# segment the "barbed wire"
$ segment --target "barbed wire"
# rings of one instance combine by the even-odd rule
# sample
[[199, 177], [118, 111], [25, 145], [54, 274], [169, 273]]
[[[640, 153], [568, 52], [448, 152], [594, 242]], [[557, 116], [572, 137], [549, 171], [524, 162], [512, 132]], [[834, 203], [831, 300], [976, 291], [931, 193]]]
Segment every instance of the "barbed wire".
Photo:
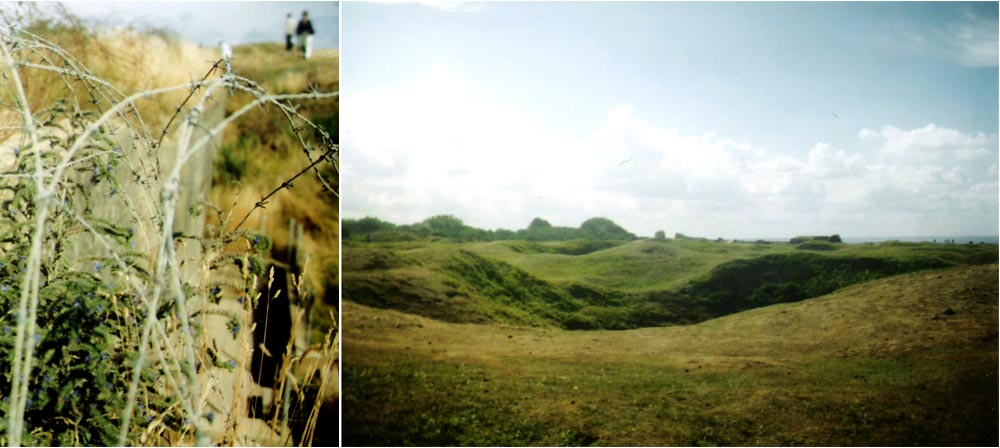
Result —
[[[127, 445], [134, 433], [133, 418], [143, 391], [153, 386], [172, 397], [177, 406], [164, 408], [163, 413], [180, 412], [178, 419], [161, 418], [161, 422], [173, 421], [182, 435], [192, 426], [195, 444], [203, 445], [211, 442], [204, 416], [203, 390], [197, 370], [208, 363], [208, 347], [194, 338], [195, 324], [188, 318], [210, 306], [210, 300], [182, 272], [175, 221], [181, 193], [184, 168], [221, 135], [222, 131], [251, 111], [265, 106], [278, 108], [310, 163], [259, 200], [231, 232], [238, 232], [249, 216], [304, 174], [311, 170], [327, 192], [338, 194], [317, 168], [321, 163], [331, 163], [336, 173], [339, 148], [325, 131], [299, 112], [290, 102], [338, 98], [338, 94], [314, 91], [295, 94], [271, 95], [253, 81], [230, 72], [217, 76], [223, 61], [215, 62], [202, 78], [180, 84], [144, 90], [127, 95], [88, 70], [56, 44], [16, 27], [8, 27], [0, 38], [5, 94], [0, 106], [19, 115], [20, 125], [10, 127], [19, 143], [11, 172], [0, 173], [0, 190], [13, 193], [14, 199], [0, 201], [7, 204], [6, 217], [21, 230], [7, 243], [0, 242], [0, 254], [17, 249], [24, 261], [16, 307], [12, 367], [6, 423], [7, 444], [20, 447], [25, 433], [30, 433], [26, 418], [38, 356], [35, 350], [42, 293], [56, 272], [70, 272], [85, 260], [66, 260], [56, 248], [66, 251], [62, 240], [70, 235], [89, 235], [109, 260], [106, 275], [122, 279], [131, 304], [116, 303], [130, 319], [112, 336], [122, 353], [134, 353], [126, 371], [128, 387], [119, 414], [108, 418], [118, 422], [117, 444]], [[56, 101], [70, 104], [69, 110], [45, 109], [47, 120], [31, 107], [25, 87], [25, 77], [43, 73], [53, 74], [67, 94]], [[188, 92], [155, 138], [136, 105], [139, 100], [164, 96], [178, 92]], [[124, 203], [125, 219], [107, 224], [90, 207], [94, 190], [79, 174], [93, 165], [92, 185], [108, 180], [111, 195]], [[217, 123], [208, 123], [203, 115], [208, 106], [226, 100], [228, 90], [248, 93], [252, 100]], [[161, 152], [173, 131], [174, 159], [169, 171], [162, 169]], [[45, 134], [59, 118], [68, 121], [65, 143]], [[314, 129], [324, 150], [317, 159], [310, 154], [310, 143], [301, 131]], [[220, 254], [204, 250], [199, 255], [209, 265]], [[133, 261], [142, 255], [147, 249], [148, 270]], [[151, 367], [163, 385], [143, 378]], [[136, 236], [146, 242], [138, 248], [124, 242]], [[147, 187], [120, 191], [115, 187], [127, 184]], [[175, 313], [163, 315], [164, 304], [170, 304]], [[95, 261], [95, 271], [104, 272], [104, 266]], [[181, 343], [179, 352], [172, 347], [178, 337]], [[99, 289], [117, 301], [120, 296]], [[123, 135], [132, 145], [120, 144]], [[112, 169], [122, 163], [123, 173]], [[221, 250], [219, 244], [202, 246]], [[181, 126], [171, 130], [179, 118]]]

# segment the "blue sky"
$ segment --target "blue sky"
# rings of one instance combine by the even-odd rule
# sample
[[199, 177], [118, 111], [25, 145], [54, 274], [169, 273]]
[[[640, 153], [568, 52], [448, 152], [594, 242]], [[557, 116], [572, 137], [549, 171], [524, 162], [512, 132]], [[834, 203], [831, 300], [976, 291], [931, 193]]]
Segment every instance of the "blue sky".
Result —
[[347, 3], [343, 4], [342, 63], [342, 213], [346, 219], [372, 215], [401, 224], [448, 212], [483, 228], [523, 228], [537, 215], [559, 225], [575, 226], [593, 215], [606, 217], [643, 236], [661, 230], [713, 237], [782, 237], [800, 234], [838, 233], [848, 236], [997, 234], [998, 3]]
[[123, 1], [71, 1], [64, 4], [71, 13], [86, 19], [110, 25], [125, 24], [141, 29], [149, 27], [166, 27], [189, 41], [205, 46], [214, 46], [223, 40], [233, 45], [262, 42], [284, 42], [285, 15], [291, 12], [297, 21], [303, 10], [308, 10], [315, 29], [314, 44], [317, 48], [338, 48], [339, 7], [337, 2], [322, 1], [306, 2], [255, 2], [153, 1], [149, 2]]

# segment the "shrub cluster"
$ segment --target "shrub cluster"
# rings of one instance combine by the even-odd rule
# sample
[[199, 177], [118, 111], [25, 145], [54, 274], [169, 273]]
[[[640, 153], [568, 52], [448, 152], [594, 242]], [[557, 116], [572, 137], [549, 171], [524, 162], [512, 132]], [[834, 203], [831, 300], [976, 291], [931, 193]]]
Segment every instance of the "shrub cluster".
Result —
[[806, 242], [817, 241], [835, 243], [842, 243], [842, 240], [839, 234], [834, 234], [829, 236], [800, 236], [794, 237], [789, 240], [790, 244], [796, 245], [801, 244]]

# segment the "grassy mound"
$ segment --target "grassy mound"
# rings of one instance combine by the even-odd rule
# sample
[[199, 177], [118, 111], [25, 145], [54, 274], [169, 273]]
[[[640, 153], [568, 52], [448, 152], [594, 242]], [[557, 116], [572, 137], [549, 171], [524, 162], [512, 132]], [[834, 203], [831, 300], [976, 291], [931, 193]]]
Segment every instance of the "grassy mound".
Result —
[[997, 268], [996, 264], [927, 271], [859, 284], [819, 298], [760, 308], [693, 325], [611, 332], [569, 332], [549, 329], [446, 323], [418, 316], [345, 302], [344, 353], [344, 441], [345, 445], [398, 446], [409, 445], [612, 445], [616, 446], [725, 445], [763, 446], [874, 445], [997, 445]]
[[573, 319], [572, 313], [580, 309], [581, 304], [564, 290], [537, 278], [507, 263], [487, 259], [467, 250], [450, 251], [441, 261], [429, 262], [434, 268], [428, 269], [414, 257], [375, 249], [362, 252], [358, 258], [345, 263], [345, 268], [356, 268], [344, 285], [344, 292], [359, 303], [380, 308], [397, 309], [451, 322], [493, 322], [545, 326], [566, 326]]
[[397, 243], [345, 243], [343, 299], [375, 307], [395, 309], [447, 321], [546, 326], [568, 329], [621, 329], [674, 324], [689, 324], [761, 306], [797, 301], [826, 294], [849, 285], [908, 272], [968, 264], [994, 263], [997, 259], [996, 246], [901, 245], [846, 245], [833, 252], [801, 251], [791, 244], [721, 243], [689, 240], [616, 242], [579, 240], [559, 242], [504, 241], [485, 243], [464, 243], [440, 239]]

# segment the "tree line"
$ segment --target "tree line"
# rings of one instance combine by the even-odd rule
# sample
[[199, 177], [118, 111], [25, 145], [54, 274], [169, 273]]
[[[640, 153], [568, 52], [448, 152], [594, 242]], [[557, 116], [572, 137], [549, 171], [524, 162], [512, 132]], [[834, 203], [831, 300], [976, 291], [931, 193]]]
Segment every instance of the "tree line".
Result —
[[460, 219], [451, 215], [435, 215], [415, 224], [398, 225], [372, 217], [342, 220], [341, 235], [344, 240], [375, 242], [410, 241], [432, 237], [448, 238], [472, 241], [524, 240], [529, 241], [561, 241], [581, 239], [594, 240], [633, 240], [639, 238], [608, 218], [597, 217], [586, 220], [578, 228], [559, 226], [554, 226], [549, 222], [541, 218], [534, 218], [526, 228], [517, 230], [502, 229], [490, 230], [473, 227], [466, 224]]

